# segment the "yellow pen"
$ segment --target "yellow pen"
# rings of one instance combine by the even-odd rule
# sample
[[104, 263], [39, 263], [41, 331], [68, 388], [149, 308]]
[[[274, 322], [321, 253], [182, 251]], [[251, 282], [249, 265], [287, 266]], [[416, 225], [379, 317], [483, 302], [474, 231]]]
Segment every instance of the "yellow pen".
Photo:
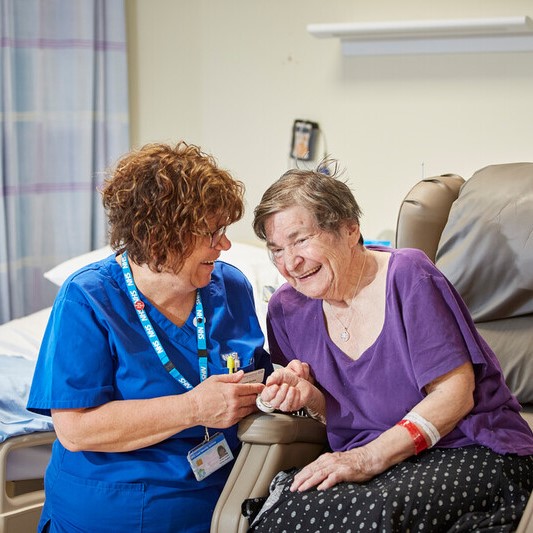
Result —
[[227, 363], [228, 373], [230, 374], [234, 373], [235, 369], [235, 361], [233, 356], [229, 355], [227, 358]]

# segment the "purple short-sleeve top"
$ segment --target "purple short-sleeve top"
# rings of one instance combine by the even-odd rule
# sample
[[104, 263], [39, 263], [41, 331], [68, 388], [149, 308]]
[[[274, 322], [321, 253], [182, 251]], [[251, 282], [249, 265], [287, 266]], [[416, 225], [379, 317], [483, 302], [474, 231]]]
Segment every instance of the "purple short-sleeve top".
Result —
[[354, 361], [332, 342], [327, 332], [321, 300], [308, 298], [285, 283], [270, 299], [267, 321], [269, 344], [273, 361], [284, 365], [294, 358], [307, 362], [326, 399], [328, 440], [333, 451], [342, 451], [364, 445], [395, 424], [425, 396], [424, 386], [469, 360], [474, 366], [475, 377], [474, 408], [453, 430], [438, 442], [439, 447], [458, 447], [476, 444], [486, 446], [499, 453], [533, 454], [533, 435], [528, 425], [519, 413], [520, 405], [507, 387], [497, 358], [479, 334], [461, 297], [444, 276], [422, 252], [412, 249], [387, 250], [390, 254], [386, 285], [386, 300], [384, 325], [376, 341]]

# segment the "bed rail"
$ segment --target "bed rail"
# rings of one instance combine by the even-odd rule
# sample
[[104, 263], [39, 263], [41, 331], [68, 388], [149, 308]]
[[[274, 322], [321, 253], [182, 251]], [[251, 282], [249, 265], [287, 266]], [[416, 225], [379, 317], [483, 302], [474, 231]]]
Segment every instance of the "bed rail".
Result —
[[18, 436], [10, 438], [0, 444], [0, 533], [17, 533], [36, 530], [44, 500], [44, 493], [41, 480], [11, 481], [7, 479], [7, 466], [10, 453], [18, 449], [50, 445], [56, 438], [55, 432], [44, 432]]

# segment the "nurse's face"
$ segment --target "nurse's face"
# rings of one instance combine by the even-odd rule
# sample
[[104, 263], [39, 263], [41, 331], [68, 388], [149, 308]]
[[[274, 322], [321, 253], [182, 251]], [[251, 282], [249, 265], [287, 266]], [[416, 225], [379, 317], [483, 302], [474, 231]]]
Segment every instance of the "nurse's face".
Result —
[[348, 282], [353, 277], [348, 273], [352, 263], [352, 255], [359, 238], [359, 229], [357, 225], [340, 227], [339, 234], [320, 230], [312, 213], [302, 206], [294, 206], [272, 215], [267, 221], [265, 227], [268, 248], [275, 265], [284, 278], [297, 290], [308, 297], [332, 300], [343, 299], [348, 288]]
[[177, 274], [181, 281], [189, 285], [192, 290], [204, 287], [209, 284], [214, 267], [215, 260], [219, 258], [221, 252], [227, 250], [231, 247], [231, 243], [223, 230], [224, 225], [210, 224], [210, 233], [204, 236], [201, 236], [196, 239], [196, 245], [192, 254], [186, 259], [180, 272]]

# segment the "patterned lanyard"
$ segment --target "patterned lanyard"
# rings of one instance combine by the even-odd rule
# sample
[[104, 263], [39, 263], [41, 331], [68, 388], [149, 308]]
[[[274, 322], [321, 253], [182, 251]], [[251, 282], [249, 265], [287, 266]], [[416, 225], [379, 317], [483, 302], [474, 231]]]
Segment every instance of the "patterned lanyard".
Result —
[[[158, 337], [144, 309], [145, 305], [139, 296], [130, 267], [126, 251], [122, 254], [121, 265], [124, 277], [128, 290], [130, 298], [146, 334], [162, 364], [172, 377], [188, 390], [193, 388], [189, 381], [179, 372], [169, 358]], [[195, 311], [196, 315], [197, 347], [199, 362], [199, 368], [200, 380], [203, 381], [208, 377], [208, 368], [207, 364], [208, 356], [206, 342], [205, 322], [203, 308], [199, 289], [196, 293]]]

